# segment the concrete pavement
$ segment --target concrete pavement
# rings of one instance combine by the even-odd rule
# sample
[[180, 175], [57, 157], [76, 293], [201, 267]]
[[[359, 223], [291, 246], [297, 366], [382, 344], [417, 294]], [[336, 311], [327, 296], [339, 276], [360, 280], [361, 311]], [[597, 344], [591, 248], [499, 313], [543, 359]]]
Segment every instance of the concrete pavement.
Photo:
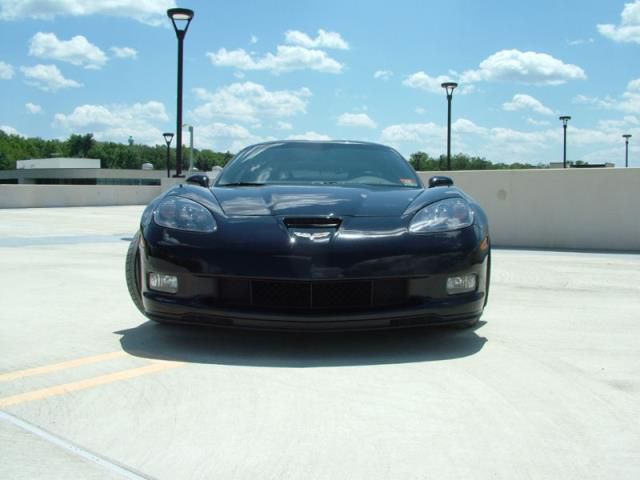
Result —
[[156, 325], [146, 321], [129, 300], [124, 280], [123, 262], [129, 238], [135, 230], [142, 207], [99, 207], [91, 208], [0, 210], [0, 409], [7, 413], [0, 417], [0, 477], [10, 479], [56, 478], [269, 479], [490, 479], [640, 479], [640, 255], [494, 250], [491, 299], [480, 326], [473, 331], [439, 329], [339, 334], [287, 334], [240, 332]]

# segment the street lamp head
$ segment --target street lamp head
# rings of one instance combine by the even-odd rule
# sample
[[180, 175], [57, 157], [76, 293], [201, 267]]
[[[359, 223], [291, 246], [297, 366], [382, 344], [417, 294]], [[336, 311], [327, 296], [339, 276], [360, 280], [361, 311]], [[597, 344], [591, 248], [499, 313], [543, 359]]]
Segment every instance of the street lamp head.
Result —
[[622, 136], [628, 143], [629, 139], [633, 136], [630, 134], [623, 134]]
[[568, 121], [571, 120], [571, 116], [566, 116], [560, 116], [559, 119], [560, 120], [564, 123], [562, 124], [566, 126]]
[[441, 84], [441, 87], [445, 89], [446, 91], [447, 96], [451, 96], [453, 92], [453, 90], [459, 85], [455, 82], [445, 82]]
[[190, 23], [194, 15], [194, 11], [190, 9], [182, 8], [172, 8], [167, 10], [167, 15], [171, 20], [173, 24], [176, 35], [183, 38], [186, 33]]
[[172, 132], [166, 132], [162, 134], [164, 135], [163, 136], [168, 147], [171, 143], [174, 135]]

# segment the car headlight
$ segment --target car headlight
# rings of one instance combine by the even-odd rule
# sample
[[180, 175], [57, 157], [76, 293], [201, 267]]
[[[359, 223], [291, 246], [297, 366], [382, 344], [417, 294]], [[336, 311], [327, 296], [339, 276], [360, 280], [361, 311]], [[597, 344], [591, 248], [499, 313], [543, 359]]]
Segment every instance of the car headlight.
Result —
[[434, 203], [423, 208], [415, 215], [410, 224], [409, 231], [415, 233], [443, 232], [461, 229], [472, 225], [474, 220], [474, 212], [463, 198], [449, 198]]
[[175, 229], [199, 232], [213, 232], [218, 228], [211, 212], [198, 203], [182, 197], [171, 196], [164, 199], [157, 206], [153, 212], [153, 216], [155, 223], [161, 226]]

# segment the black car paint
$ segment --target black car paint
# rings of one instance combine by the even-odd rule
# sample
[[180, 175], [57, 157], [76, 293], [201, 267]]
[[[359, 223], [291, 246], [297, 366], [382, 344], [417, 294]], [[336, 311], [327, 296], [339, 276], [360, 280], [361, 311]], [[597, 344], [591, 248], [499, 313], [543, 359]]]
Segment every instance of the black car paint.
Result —
[[[157, 320], [257, 328], [339, 328], [369, 328], [461, 322], [480, 315], [484, 306], [489, 248], [488, 222], [485, 213], [475, 201], [455, 186], [430, 188], [305, 185], [280, 185], [206, 188], [185, 184], [175, 187], [156, 199], [145, 209], [141, 224], [142, 297], [147, 315]], [[209, 297], [218, 279], [225, 277], [307, 282], [324, 281], [351, 281], [381, 278], [407, 278], [410, 285], [425, 285], [429, 292], [414, 304], [392, 309], [381, 308], [353, 311], [311, 312], [241, 308], [219, 305]], [[432, 203], [451, 197], [463, 197], [475, 212], [474, 224], [464, 229], [441, 233], [415, 234], [408, 231], [409, 222], [419, 210]], [[152, 211], [165, 196], [177, 195], [198, 202], [213, 213], [218, 228], [214, 233], [187, 232], [158, 226], [153, 220]], [[338, 228], [329, 229], [329, 237], [322, 239], [300, 238], [287, 228], [283, 219], [292, 217], [335, 217], [341, 220]], [[443, 286], [448, 275], [475, 272], [480, 280], [477, 290], [470, 294], [448, 296]], [[145, 280], [149, 271], [176, 274], [180, 280], [180, 291], [173, 295], [148, 290]]]

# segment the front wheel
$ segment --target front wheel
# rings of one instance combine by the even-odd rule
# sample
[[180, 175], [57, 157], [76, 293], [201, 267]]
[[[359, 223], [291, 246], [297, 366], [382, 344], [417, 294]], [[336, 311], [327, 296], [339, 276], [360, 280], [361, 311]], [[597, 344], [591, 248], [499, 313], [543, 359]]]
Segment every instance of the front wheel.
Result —
[[139, 248], [140, 232], [138, 231], [134, 236], [128, 248], [125, 263], [125, 274], [127, 286], [130, 296], [134, 304], [141, 313], [145, 314], [141, 293], [141, 268]]

